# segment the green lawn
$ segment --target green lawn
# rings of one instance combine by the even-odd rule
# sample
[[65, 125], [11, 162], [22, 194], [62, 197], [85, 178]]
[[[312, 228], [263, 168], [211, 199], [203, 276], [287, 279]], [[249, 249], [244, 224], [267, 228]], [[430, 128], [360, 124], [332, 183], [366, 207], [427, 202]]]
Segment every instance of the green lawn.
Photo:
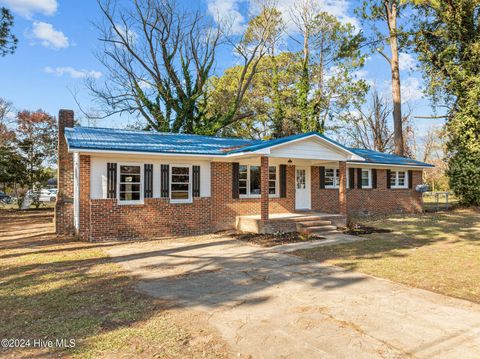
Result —
[[134, 280], [116, 264], [111, 262], [102, 249], [105, 245], [79, 242], [68, 239], [57, 239], [52, 232], [52, 211], [8, 211], [2, 210], [0, 216], [0, 338], [25, 338], [40, 339], [72, 338], [76, 340], [75, 349], [53, 350], [32, 349], [0, 351], [0, 355], [5, 354], [21, 357], [29, 357], [54, 354], [68, 357], [91, 358], [103, 357], [210, 358], [227, 357], [227, 352], [223, 343], [202, 324], [202, 318], [198, 314], [169, 309], [166, 304], [134, 291]]
[[297, 255], [346, 268], [350, 270], [358, 271], [451, 296], [461, 298], [480, 303], [480, 211], [476, 209], [458, 209], [453, 211], [420, 215], [391, 216], [387, 218], [358, 221], [362, 224], [379, 228], [392, 229], [393, 233], [378, 233], [364, 236], [370, 240], [348, 244], [298, 251]]

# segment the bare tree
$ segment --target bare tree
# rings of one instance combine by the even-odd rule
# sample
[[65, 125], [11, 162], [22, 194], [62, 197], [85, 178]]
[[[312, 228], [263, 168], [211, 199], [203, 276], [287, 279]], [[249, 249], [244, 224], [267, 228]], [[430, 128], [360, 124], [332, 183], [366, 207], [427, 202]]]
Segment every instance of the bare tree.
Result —
[[393, 140], [394, 135], [389, 125], [389, 119], [391, 115], [391, 109], [386, 100], [380, 96], [376, 90], [373, 90], [371, 96], [371, 104], [366, 112], [359, 106], [356, 113], [347, 115], [347, 122], [352, 126], [346, 126], [347, 141], [353, 146], [383, 152], [392, 152], [394, 147]]
[[97, 25], [103, 45], [103, 50], [98, 57], [108, 71], [107, 78], [102, 87], [91, 78], [87, 84], [92, 93], [105, 110], [103, 116], [127, 112], [141, 115], [147, 122], [149, 128], [160, 131], [193, 132], [201, 112], [198, 104], [204, 93], [206, 82], [211, 72], [220, 35], [219, 30], [210, 26], [198, 12], [191, 12], [178, 8], [173, 1], [151, 0], [135, 0], [130, 8], [120, 8], [116, 0], [97, 0], [105, 21]]
[[[257, 70], [258, 61], [266, 52], [266, 42], [271, 30], [271, 15], [269, 11], [263, 11], [259, 17], [252, 19], [245, 34], [240, 39], [227, 36], [220, 27], [215, 26], [198, 12], [193, 12], [180, 7], [174, 0], [134, 0], [130, 8], [120, 7], [118, 0], [97, 0], [104, 20], [98, 27], [103, 48], [98, 57], [108, 71], [106, 81], [100, 85], [92, 78], [87, 81], [88, 87], [104, 111], [99, 117], [106, 117], [111, 115], [124, 113], [135, 114], [146, 120], [148, 127], [154, 130], [193, 133], [214, 133], [235, 121], [249, 115], [238, 113], [243, 96]], [[212, 114], [208, 112], [208, 84], [216, 62], [216, 53], [222, 39], [232, 45], [243, 61], [245, 69], [238, 81], [236, 95], [226, 112]]]

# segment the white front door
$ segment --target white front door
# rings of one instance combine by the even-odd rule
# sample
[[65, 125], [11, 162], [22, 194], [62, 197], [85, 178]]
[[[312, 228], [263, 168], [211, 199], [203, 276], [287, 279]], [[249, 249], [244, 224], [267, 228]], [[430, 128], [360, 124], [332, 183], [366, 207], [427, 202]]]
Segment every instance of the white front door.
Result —
[[307, 210], [311, 209], [310, 183], [310, 167], [296, 167], [296, 188], [295, 205], [297, 210]]

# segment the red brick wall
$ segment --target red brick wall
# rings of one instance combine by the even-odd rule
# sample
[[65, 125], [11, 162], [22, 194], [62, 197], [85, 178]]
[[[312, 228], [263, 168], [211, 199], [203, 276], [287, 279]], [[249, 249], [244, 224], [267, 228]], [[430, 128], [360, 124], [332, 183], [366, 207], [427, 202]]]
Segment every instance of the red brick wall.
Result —
[[81, 155], [80, 158], [79, 184], [80, 188], [79, 215], [80, 220], [79, 223], [80, 229], [79, 234], [81, 240], [89, 240], [90, 238], [91, 223], [90, 220], [90, 179], [91, 161], [89, 155]]
[[64, 135], [64, 129], [74, 126], [74, 113], [70, 110], [60, 110], [58, 118], [58, 141], [57, 145], [58, 161], [57, 179], [58, 189], [58, 193], [55, 208], [55, 230], [58, 235], [65, 235], [74, 234], [73, 207], [73, 178], [74, 174], [73, 165], [73, 155], [68, 152], [66, 141]]
[[[232, 198], [232, 164], [223, 162], [211, 162], [211, 184], [212, 212], [213, 228], [217, 230], [234, 227], [236, 215], [260, 215], [260, 198], [240, 198], [236, 199]], [[287, 166], [287, 196], [284, 198], [269, 198], [269, 214], [295, 212], [295, 166]]]
[[211, 198], [194, 198], [193, 203], [185, 204], [171, 204], [168, 198], [146, 198], [143, 205], [119, 205], [116, 199], [99, 199], [91, 200], [90, 211], [90, 240], [141, 239], [150, 239], [170, 236], [202, 234], [212, 231], [211, 222]]
[[[386, 184], [386, 169], [377, 169], [377, 189], [347, 189], [347, 206], [348, 214], [383, 214], [399, 212], [405, 212], [412, 213], [421, 211], [423, 206], [421, 193], [415, 192], [415, 187], [422, 182], [422, 171], [413, 171], [413, 180], [412, 189], [387, 189]], [[312, 209], [318, 211], [328, 213], [339, 213], [338, 189], [319, 189], [319, 170], [317, 166], [312, 166]], [[358, 182], [357, 173], [355, 170], [355, 184]]]

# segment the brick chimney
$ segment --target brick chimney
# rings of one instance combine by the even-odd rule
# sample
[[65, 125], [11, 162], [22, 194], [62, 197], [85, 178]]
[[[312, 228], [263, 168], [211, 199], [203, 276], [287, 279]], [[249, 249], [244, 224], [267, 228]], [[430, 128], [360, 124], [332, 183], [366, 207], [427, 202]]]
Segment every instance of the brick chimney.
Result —
[[55, 230], [58, 235], [67, 235], [74, 234], [74, 216], [73, 197], [74, 177], [73, 156], [68, 150], [65, 135], [65, 128], [70, 128], [74, 127], [74, 111], [63, 109], [59, 111], [58, 120], [58, 143], [57, 147], [58, 155], [58, 164], [57, 177], [58, 193], [55, 208]]

